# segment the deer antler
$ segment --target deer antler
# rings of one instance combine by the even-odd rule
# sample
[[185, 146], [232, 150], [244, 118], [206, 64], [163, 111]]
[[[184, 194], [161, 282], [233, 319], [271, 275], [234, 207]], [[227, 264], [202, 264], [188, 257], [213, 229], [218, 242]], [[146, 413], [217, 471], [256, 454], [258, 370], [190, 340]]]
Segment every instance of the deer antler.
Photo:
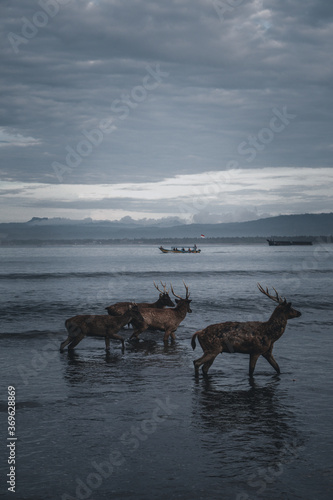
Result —
[[155, 287], [160, 293], [164, 293], [159, 289], [158, 285], [156, 285], [155, 281], [153, 281]]
[[275, 292], [275, 296], [273, 296], [269, 293], [268, 288], [269, 287], [266, 287], [266, 291], [258, 282], [257, 284], [258, 288], [260, 292], [261, 292], [272, 300], [280, 304], [281, 304], [287, 301], [286, 300], [285, 298], [283, 299], [280, 297], [278, 293], [274, 287], [272, 287]]
[[169, 292], [166, 289], [166, 284], [167, 283], [163, 284], [162, 280], [161, 283], [163, 287], [163, 291], [160, 290], [156, 284], [154, 280], [153, 282], [155, 287], [161, 294], [166, 294]]
[[188, 299], [190, 295], [190, 293], [188, 289], [188, 287], [183, 279], [183, 283], [185, 287], [186, 291], [186, 299]]
[[171, 282], [170, 284], [171, 290], [174, 296], [178, 298], [178, 299], [182, 299], [183, 298], [178, 295], [176, 294], [175, 293], [173, 289]]
[[[188, 299], [190, 295], [190, 293], [188, 289], [188, 287], [184, 281], [183, 279], [183, 283], [185, 287], [186, 291], [186, 299]], [[179, 299], [185, 300], [183, 298], [176, 294], [175, 293], [173, 289], [172, 284], [170, 284], [172, 293], [173, 293], [173, 295]]]

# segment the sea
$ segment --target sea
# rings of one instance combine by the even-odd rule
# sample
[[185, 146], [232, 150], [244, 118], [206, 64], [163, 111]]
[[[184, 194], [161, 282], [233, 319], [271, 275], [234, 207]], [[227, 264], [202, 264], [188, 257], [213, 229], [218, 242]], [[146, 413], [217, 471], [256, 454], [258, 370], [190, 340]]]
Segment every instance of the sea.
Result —
[[[332, 375], [333, 329], [333, 245], [324, 243], [301, 247], [270, 247], [264, 244], [203, 245], [201, 254], [162, 254], [155, 245], [90, 245], [23, 247], [0, 247], [0, 275], [1, 297], [0, 323], [1, 497], [19, 500], [171, 500], [258, 500], [327, 500], [333, 498], [333, 408]], [[176, 295], [185, 296], [185, 283], [190, 293], [192, 311], [179, 326], [174, 344], [164, 345], [162, 332], [144, 332], [137, 343], [130, 342], [131, 326], [119, 332], [127, 340], [124, 354], [119, 341], [111, 341], [111, 352], [107, 355], [103, 338], [85, 338], [72, 353], [59, 351], [60, 343], [67, 338], [64, 320], [78, 314], [106, 314], [105, 307], [119, 301], [154, 302], [159, 297], [153, 281], [160, 287], [172, 285]], [[277, 305], [258, 290], [257, 283], [287, 299], [303, 315], [289, 321], [284, 335], [276, 342], [273, 353], [282, 370], [279, 376], [263, 357], [258, 360], [253, 380], [248, 377], [249, 356], [235, 353], [218, 355], [207, 376], [194, 377], [193, 361], [202, 355], [200, 345], [193, 351], [190, 338], [199, 328], [225, 321], [267, 321]]]

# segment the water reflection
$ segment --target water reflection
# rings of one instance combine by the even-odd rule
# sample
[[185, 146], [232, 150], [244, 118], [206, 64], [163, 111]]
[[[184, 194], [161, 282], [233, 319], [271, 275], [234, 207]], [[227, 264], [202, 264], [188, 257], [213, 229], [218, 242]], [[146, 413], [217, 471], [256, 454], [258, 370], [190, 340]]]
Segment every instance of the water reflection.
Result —
[[144, 354], [155, 353], [157, 347], [157, 343], [155, 340], [149, 339], [142, 339], [138, 340], [127, 341], [126, 345], [126, 349], [129, 353], [133, 352], [136, 353], [141, 352]]
[[275, 378], [264, 385], [260, 385], [253, 381], [248, 385], [239, 385], [234, 379], [236, 389], [232, 390], [232, 384], [226, 389], [219, 386], [217, 381], [209, 379], [201, 379], [196, 385], [193, 396], [192, 419], [192, 425], [197, 428], [202, 447], [214, 453], [211, 473], [225, 476], [227, 470], [232, 474], [240, 474], [239, 478], [247, 484], [251, 477], [260, 476], [262, 470], [269, 468], [276, 470], [278, 464], [288, 463], [290, 456], [294, 458], [301, 444], [302, 439], [297, 428], [296, 419], [293, 412], [293, 404], [287, 393], [280, 388], [279, 377]]
[[[64, 369], [64, 379], [71, 385], [82, 385], [83, 383], [87, 383], [95, 385], [104, 385], [110, 383], [110, 371], [116, 371], [120, 366], [122, 359], [122, 354], [118, 352], [112, 352], [108, 353], [100, 350], [92, 354], [75, 350], [69, 351], [60, 356]], [[112, 368], [112, 370], [106, 369], [106, 365]]]
[[61, 359], [63, 367], [64, 379], [71, 385], [81, 385], [85, 383], [89, 386], [108, 385], [111, 389], [116, 387], [129, 388], [139, 383], [148, 386], [149, 388], [154, 379], [156, 382], [156, 370], [167, 370], [170, 368], [179, 366], [183, 353], [183, 345], [171, 344], [166, 346], [163, 342], [159, 342], [148, 338], [126, 344], [126, 349], [123, 355], [119, 349], [106, 352], [102, 349], [96, 349], [94, 345], [91, 350], [87, 349], [67, 351], [61, 355]]

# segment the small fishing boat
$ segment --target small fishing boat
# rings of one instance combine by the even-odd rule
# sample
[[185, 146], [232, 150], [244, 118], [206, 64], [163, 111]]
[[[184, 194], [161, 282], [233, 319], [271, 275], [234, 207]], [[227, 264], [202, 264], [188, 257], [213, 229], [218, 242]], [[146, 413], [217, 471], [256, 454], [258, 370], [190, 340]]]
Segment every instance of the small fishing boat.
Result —
[[162, 253], [199, 253], [201, 252], [200, 248], [199, 250], [195, 244], [193, 247], [184, 247], [180, 248], [174, 247], [170, 249], [167, 249], [161, 246], [158, 248], [160, 249]]

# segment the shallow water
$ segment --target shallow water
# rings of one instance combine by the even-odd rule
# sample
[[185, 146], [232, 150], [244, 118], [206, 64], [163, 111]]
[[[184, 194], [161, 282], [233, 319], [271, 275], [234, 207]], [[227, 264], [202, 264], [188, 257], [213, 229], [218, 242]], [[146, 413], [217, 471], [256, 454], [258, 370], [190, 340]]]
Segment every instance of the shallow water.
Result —
[[[205, 246], [199, 255], [162, 254], [153, 246], [18, 248], [1, 248], [0, 283], [2, 290], [0, 350], [1, 366], [1, 416], [4, 426], [1, 462], [2, 493], [13, 499], [5, 484], [8, 471], [6, 444], [7, 386], [16, 387], [16, 499], [23, 499], [191, 499], [327, 499], [332, 497], [332, 398], [331, 355], [332, 351], [333, 245], [275, 248], [262, 245]], [[66, 337], [64, 319], [79, 313], [104, 314], [105, 307], [118, 300], [154, 301], [158, 298], [152, 280], [171, 282], [177, 294], [184, 295], [183, 278], [190, 288], [193, 312], [187, 316], [176, 332], [176, 344], [165, 347], [160, 332], [142, 334], [139, 344], [127, 344], [124, 355], [119, 342], [111, 342], [111, 354], [105, 355], [103, 339], [87, 338], [80, 343], [73, 354], [59, 353], [59, 345]], [[258, 361], [253, 382], [248, 379], [248, 355], [224, 354], [215, 359], [208, 379], [194, 377], [192, 361], [202, 354], [199, 346], [193, 353], [190, 343], [191, 335], [198, 329], [212, 323], [229, 320], [267, 320], [275, 305], [257, 290], [256, 282], [275, 288], [302, 312], [302, 317], [289, 321], [285, 334], [275, 345], [274, 354], [281, 368], [279, 377], [263, 358]], [[132, 330], [125, 330], [121, 333], [127, 340]]]

